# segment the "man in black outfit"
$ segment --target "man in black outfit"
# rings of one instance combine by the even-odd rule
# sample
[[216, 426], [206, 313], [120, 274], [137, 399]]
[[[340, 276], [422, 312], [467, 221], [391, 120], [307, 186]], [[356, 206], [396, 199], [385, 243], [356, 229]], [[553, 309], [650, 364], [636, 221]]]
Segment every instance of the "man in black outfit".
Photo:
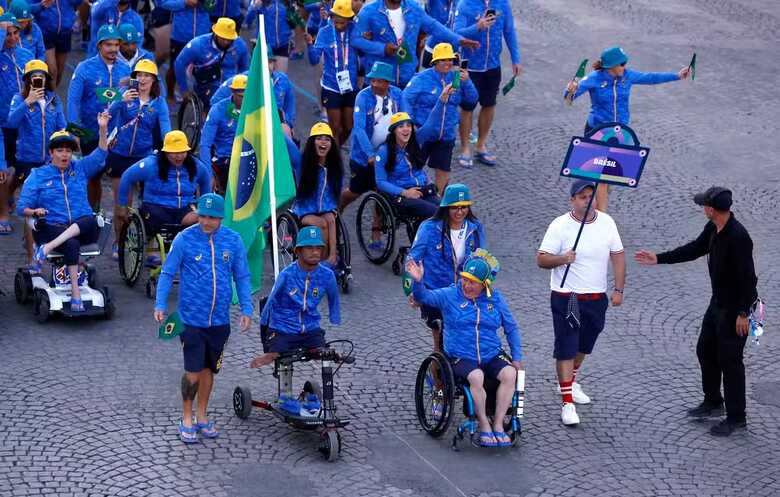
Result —
[[[712, 187], [704, 192], [694, 196], [694, 203], [703, 206], [704, 214], [709, 220], [701, 234], [693, 241], [670, 251], [657, 254], [646, 250], [639, 250], [635, 255], [635, 261], [644, 265], [681, 263], [694, 260], [708, 254], [708, 266], [712, 289], [712, 297], [703, 319], [701, 331], [697, 345], [697, 355], [700, 363], [704, 401], [698, 406], [688, 411], [689, 416], [701, 418], [722, 415], [725, 397], [726, 419], [711, 428], [711, 434], [718, 436], [728, 436], [736, 430], [746, 429], [745, 404], [745, 373], [743, 361], [743, 352], [749, 329], [747, 316], [757, 296], [756, 286], [757, 282], [752, 255], [753, 243], [747, 231], [730, 210], [732, 203], [732, 191], [721, 187]], [[723, 397], [720, 391], [721, 375], [723, 379]]]

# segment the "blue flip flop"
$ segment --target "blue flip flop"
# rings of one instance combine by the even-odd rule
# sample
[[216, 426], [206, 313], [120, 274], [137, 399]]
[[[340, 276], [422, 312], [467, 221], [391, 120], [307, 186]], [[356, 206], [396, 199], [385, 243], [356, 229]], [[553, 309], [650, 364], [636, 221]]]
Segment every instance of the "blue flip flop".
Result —
[[477, 161], [483, 164], [491, 167], [496, 166], [497, 162], [497, 158], [493, 155], [486, 151], [482, 152], [476, 151], [474, 155]]
[[466, 168], [471, 168], [473, 165], [473, 158], [470, 156], [464, 154], [460, 154], [457, 158], [457, 159], [459, 166]]
[[206, 438], [213, 439], [218, 437], [219, 433], [216, 429], [213, 421], [209, 421], [204, 423], [197, 422], [194, 426], [199, 433]]
[[85, 308], [82, 300], [80, 299], [71, 298], [70, 301], [70, 310], [75, 313], [78, 312], [84, 312]]
[[188, 444], [198, 443], [198, 430], [195, 425], [188, 427], [184, 426], [182, 422], [180, 421], [178, 428], [180, 439], [183, 443]]
[[0, 236], [7, 236], [12, 234], [14, 230], [13, 231], [13, 227], [10, 222], [11, 221], [0, 221]]
[[[482, 447], [497, 447], [498, 443], [496, 440], [493, 432], [479, 432], [478, 435], [480, 440], [478, 444]], [[489, 436], [489, 440], [485, 440], [488, 438]]]
[[[511, 447], [512, 443], [511, 439], [507, 433], [503, 432], [493, 432], [493, 435], [496, 441], [496, 447]], [[505, 439], [506, 440], [502, 440], [502, 438]]]

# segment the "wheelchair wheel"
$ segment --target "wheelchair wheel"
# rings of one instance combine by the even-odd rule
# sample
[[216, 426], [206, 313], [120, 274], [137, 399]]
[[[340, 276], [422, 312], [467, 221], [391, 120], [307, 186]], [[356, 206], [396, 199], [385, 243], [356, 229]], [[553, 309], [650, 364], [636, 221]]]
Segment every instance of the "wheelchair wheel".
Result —
[[30, 301], [33, 291], [31, 277], [29, 273], [20, 269], [17, 272], [14, 277], [14, 289], [15, 299], [18, 304], [23, 305]]
[[322, 432], [318, 449], [319, 451], [328, 462], [332, 462], [338, 459], [341, 449], [341, 443], [340, 436], [337, 431], [328, 430], [323, 432]]
[[247, 419], [251, 413], [252, 405], [251, 393], [248, 387], [237, 386], [233, 393], [233, 404], [235, 415], [241, 419]]
[[[286, 267], [296, 259], [295, 254], [295, 244], [298, 231], [298, 222], [295, 216], [290, 211], [285, 211], [277, 214], [277, 243], [279, 258], [280, 270]], [[272, 265], [273, 263], [273, 255], [272, 257]]]
[[389, 202], [380, 195], [372, 192], [365, 196], [358, 209], [356, 217], [356, 228], [359, 244], [367, 259], [371, 262], [378, 265], [382, 264], [390, 258], [395, 246], [395, 218]]
[[201, 130], [203, 123], [203, 105], [199, 98], [193, 94], [184, 100], [181, 104], [178, 114], [178, 128], [187, 136], [190, 147], [194, 150], [197, 150], [200, 137]]
[[430, 436], [437, 438], [444, 434], [448, 429], [452, 419], [453, 406], [455, 394], [455, 382], [453, 372], [448, 360], [442, 354], [435, 352], [428, 356], [421, 365], [417, 374], [415, 390], [415, 403], [417, 416], [421, 426]]
[[337, 250], [339, 257], [341, 269], [341, 277], [339, 282], [342, 292], [346, 294], [349, 293], [350, 280], [352, 279], [351, 270], [351, 251], [349, 235], [346, 225], [340, 215], [336, 215], [337, 229]]
[[141, 216], [137, 211], [133, 210], [130, 215], [128, 221], [122, 229], [118, 243], [119, 261], [119, 268], [120, 274], [125, 283], [131, 287], [135, 285], [139, 278], [143, 268], [144, 261], [146, 237], [144, 225]]

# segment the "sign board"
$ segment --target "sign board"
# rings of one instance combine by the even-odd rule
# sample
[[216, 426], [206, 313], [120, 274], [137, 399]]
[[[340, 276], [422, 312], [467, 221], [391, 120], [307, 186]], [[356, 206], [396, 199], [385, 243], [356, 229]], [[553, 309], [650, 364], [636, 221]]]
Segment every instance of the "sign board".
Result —
[[639, 181], [646, 161], [649, 154], [649, 148], [636, 146], [622, 145], [615, 143], [610, 144], [581, 137], [572, 137], [560, 174], [562, 176], [634, 188], [638, 187]]

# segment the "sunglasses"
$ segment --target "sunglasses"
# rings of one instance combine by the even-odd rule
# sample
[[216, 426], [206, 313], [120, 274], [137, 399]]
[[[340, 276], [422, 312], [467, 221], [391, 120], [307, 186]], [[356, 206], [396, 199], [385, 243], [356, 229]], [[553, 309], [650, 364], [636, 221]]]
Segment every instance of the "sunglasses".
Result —
[[469, 208], [469, 206], [450, 206], [449, 209], [452, 210], [456, 211], [463, 210], [468, 210]]

